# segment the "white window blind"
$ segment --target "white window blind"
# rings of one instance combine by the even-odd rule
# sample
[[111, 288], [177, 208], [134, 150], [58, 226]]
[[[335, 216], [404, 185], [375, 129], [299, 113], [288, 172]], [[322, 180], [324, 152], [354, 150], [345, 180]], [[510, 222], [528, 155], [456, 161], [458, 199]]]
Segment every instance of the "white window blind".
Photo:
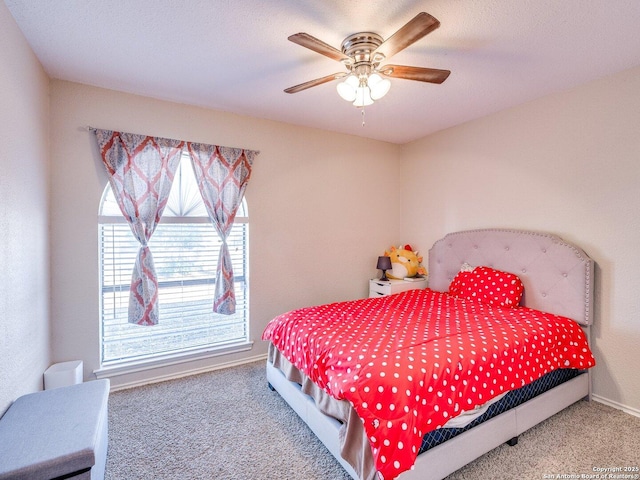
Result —
[[131, 274], [139, 246], [119, 211], [109, 185], [103, 197], [99, 227], [101, 306], [101, 335], [102, 365], [106, 366], [162, 356], [217, 348], [248, 341], [248, 219], [244, 200], [239, 211], [227, 242], [232, 256], [237, 306], [235, 315], [215, 314], [212, 309], [215, 285], [215, 275], [221, 241], [209, 219], [202, 216], [204, 209], [188, 159], [183, 158], [164, 214], [149, 243], [158, 277], [159, 323], [153, 326], [141, 326], [128, 323], [127, 318]]

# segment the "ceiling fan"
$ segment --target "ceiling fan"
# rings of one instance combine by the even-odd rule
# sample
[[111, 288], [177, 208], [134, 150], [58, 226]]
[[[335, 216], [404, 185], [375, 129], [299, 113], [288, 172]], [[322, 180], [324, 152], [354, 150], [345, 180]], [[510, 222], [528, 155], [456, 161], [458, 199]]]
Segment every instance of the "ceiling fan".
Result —
[[370, 32], [358, 32], [345, 38], [339, 50], [306, 33], [299, 33], [289, 36], [288, 40], [342, 63], [348, 71], [336, 73], [302, 83], [283, 90], [291, 94], [338, 79], [346, 78], [336, 86], [340, 96], [358, 107], [369, 105], [386, 94], [391, 86], [388, 78], [398, 78], [439, 84], [445, 81], [451, 72], [447, 70], [390, 64], [380, 65], [386, 60], [428, 34], [440, 26], [440, 22], [428, 13], [421, 12], [386, 40], [376, 33]]

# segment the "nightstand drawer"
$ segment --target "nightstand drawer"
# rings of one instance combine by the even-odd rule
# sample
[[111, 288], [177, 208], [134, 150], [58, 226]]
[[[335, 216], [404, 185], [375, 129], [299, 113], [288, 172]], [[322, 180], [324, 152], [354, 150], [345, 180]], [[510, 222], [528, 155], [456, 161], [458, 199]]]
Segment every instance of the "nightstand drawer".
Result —
[[371, 279], [369, 286], [369, 298], [384, 296], [402, 292], [404, 291], [416, 289], [423, 289], [427, 287], [428, 282], [427, 278], [423, 278], [417, 281], [391, 279], [385, 282], [378, 279]]
[[391, 281], [381, 281], [371, 280], [369, 288], [369, 297], [389, 295], [391, 294]]

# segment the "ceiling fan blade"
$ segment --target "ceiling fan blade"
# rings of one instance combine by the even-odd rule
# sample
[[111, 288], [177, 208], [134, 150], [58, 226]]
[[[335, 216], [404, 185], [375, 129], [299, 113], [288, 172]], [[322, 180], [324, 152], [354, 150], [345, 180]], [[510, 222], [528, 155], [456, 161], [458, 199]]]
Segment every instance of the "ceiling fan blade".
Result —
[[348, 74], [344, 72], [340, 72], [316, 79], [309, 81], [303, 83], [286, 89], [284, 91], [291, 94], [299, 92], [303, 90], [329, 82], [336, 79], [342, 78]]
[[376, 53], [382, 53], [385, 58], [389, 58], [393, 55], [404, 49], [440, 26], [440, 22], [436, 18], [425, 12], [421, 12], [380, 45], [372, 54], [373, 59]]
[[448, 70], [444, 70], [428, 68], [397, 65], [386, 65], [380, 69], [380, 73], [388, 77], [395, 78], [399, 78], [420, 81], [424, 82], [440, 84], [447, 79], [451, 72]]
[[351, 62], [351, 59], [341, 51], [306, 33], [298, 33], [287, 37], [290, 41], [333, 59], [339, 61]]

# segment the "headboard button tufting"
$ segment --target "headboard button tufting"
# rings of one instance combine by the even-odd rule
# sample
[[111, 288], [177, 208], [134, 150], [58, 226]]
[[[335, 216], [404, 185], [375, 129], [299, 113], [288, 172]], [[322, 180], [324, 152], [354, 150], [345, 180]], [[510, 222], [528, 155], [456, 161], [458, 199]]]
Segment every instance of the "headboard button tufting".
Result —
[[[592, 323], [593, 297], [593, 261], [579, 248], [565, 242], [555, 235], [535, 232], [497, 229], [485, 229], [451, 233], [435, 243], [430, 251], [429, 259], [430, 287], [436, 291], [447, 291], [452, 279], [459, 272], [461, 263], [465, 262], [486, 265], [500, 270], [517, 273], [526, 284], [523, 306], [537, 309], [569, 317], [584, 325], [588, 325]], [[576, 257], [581, 269], [576, 268]]]

